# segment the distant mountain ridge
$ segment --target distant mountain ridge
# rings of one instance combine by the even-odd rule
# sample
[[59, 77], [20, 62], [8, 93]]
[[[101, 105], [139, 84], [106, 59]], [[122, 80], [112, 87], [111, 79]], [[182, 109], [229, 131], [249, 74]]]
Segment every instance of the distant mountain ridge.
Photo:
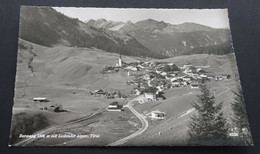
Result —
[[[74, 47], [94, 47], [109, 52], [120, 53], [125, 55], [136, 56], [146, 56], [159, 58], [163, 58], [165, 56], [155, 53], [153, 53], [136, 40], [135, 38], [127, 34], [119, 33], [115, 31], [110, 31], [105, 29], [101, 29], [95, 26], [90, 26], [81, 21], [80, 20], [68, 17], [50, 7], [38, 7], [22, 6], [20, 16], [20, 26], [19, 37], [25, 40], [41, 45], [50, 47], [51, 46], [62, 45]], [[110, 25], [113, 25], [112, 21]], [[106, 25], [109, 27], [109, 24]]]
[[[119, 53], [130, 56], [162, 58], [177, 56], [185, 54], [202, 53], [206, 53], [210, 49], [215, 49], [210, 51], [211, 54], [227, 54], [227, 51], [233, 52], [227, 49], [231, 45], [230, 29], [217, 29], [194, 23], [186, 23], [175, 25], [162, 21], [158, 21], [151, 19], [142, 20], [134, 23], [130, 21], [126, 22], [120, 22], [103, 19], [94, 20], [92, 19], [86, 22], [85, 23], [77, 19], [68, 17], [61, 13], [50, 7], [36, 7], [22, 6], [21, 8], [19, 37], [25, 40], [41, 45], [50, 47], [51, 46], [62, 45], [74, 47], [80, 47], [97, 48], [109, 52]], [[204, 52], [197, 51], [201, 49]], [[224, 49], [226, 51], [218, 51]]]
[[[231, 42], [230, 31], [229, 29], [217, 29], [203, 25], [195, 23], [191, 23], [187, 22], [182, 24], [177, 25], [173, 25], [169, 23], [165, 23], [164, 21], [158, 21], [151, 19], [147, 19], [145, 20], [139, 21], [135, 23], [130, 22], [130, 21], [123, 24], [122, 22], [114, 22], [114, 25], [108, 24], [112, 21], [100, 20], [92, 20], [92, 26], [106, 29], [113, 30], [113, 27], [117, 27], [114, 31], [116, 31], [123, 34], [127, 34], [134, 37], [142, 44], [153, 52], [164, 55], [169, 56], [176, 56], [185, 54], [189, 53], [192, 54], [193, 48], [213, 46]], [[116, 24], [120, 24], [120, 28], [118, 28]], [[104, 25], [111, 25], [108, 27]], [[87, 24], [91, 24], [88, 21]], [[211, 53], [214, 54], [214, 52]]]

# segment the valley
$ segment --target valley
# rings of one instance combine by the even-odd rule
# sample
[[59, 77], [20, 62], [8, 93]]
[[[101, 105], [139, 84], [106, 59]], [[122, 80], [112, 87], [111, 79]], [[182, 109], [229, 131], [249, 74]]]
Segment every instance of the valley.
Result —
[[[60, 46], [49, 48], [22, 40], [18, 42], [29, 48], [19, 50], [18, 54], [23, 55], [17, 66], [17, 82], [15, 90], [14, 107], [13, 111], [14, 117], [20, 113], [26, 113], [28, 117], [40, 114], [47, 118], [48, 123], [46, 134], [64, 134], [64, 132], [69, 132], [73, 134], [101, 134], [99, 139], [79, 138], [74, 139], [68, 138], [62, 139], [38, 139], [28, 142], [22, 142], [22, 146], [47, 144], [50, 146], [60, 145], [65, 146], [107, 145], [130, 135], [142, 127], [140, 121], [127, 107], [123, 107], [124, 111], [120, 112], [110, 112], [106, 111], [107, 106], [113, 101], [117, 101], [122, 105], [126, 105], [129, 100], [136, 97], [132, 92], [136, 85], [128, 85], [127, 82], [133, 80], [133, 76], [129, 76], [127, 72], [122, 70], [114, 73], [104, 73], [103, 69], [108, 66], [116, 66], [119, 56], [118, 54], [108, 53], [98, 49], [80, 48], [76, 48]], [[144, 145], [159, 144], [180, 145], [185, 144], [187, 137], [186, 135], [188, 119], [192, 112], [185, 113], [192, 109], [191, 103], [196, 100], [195, 95], [200, 92], [187, 86], [183, 86], [165, 90], [165, 100], [153, 101], [148, 101], [141, 97], [142, 103], [138, 100], [133, 102], [133, 108], [148, 120], [149, 126], [146, 131], [122, 143], [122, 145]], [[236, 90], [238, 77], [234, 54], [220, 56], [212, 55], [201, 55], [183, 56], [161, 60], [151, 59], [144, 59], [137, 57], [122, 56], [123, 61], [129, 63], [134, 63], [142, 61], [150, 62], [173, 63], [180, 67], [188, 63], [197, 66], [206, 66], [207, 72], [222, 73], [231, 73], [231, 79], [220, 81], [212, 81], [208, 84], [211, 90], [214, 91], [218, 102], [224, 101], [225, 106], [225, 114], [230, 116], [230, 105], [233, 100], [232, 90]], [[108, 99], [104, 96], [96, 96], [89, 93], [96, 89], [102, 89], [108, 91], [119, 91], [129, 96], [125, 99], [121, 98]], [[162, 120], [150, 119], [147, 113], [156, 110], [166, 112], [166, 119]], [[65, 112], [52, 112], [39, 109], [57, 104], [61, 105]], [[49, 102], [41, 103], [33, 102], [33, 97], [45, 97], [49, 99]], [[135, 74], [139, 74], [147, 70], [143, 68], [143, 71], [129, 71]], [[80, 122], [72, 123], [78, 119]], [[160, 131], [163, 135], [157, 135]]]
[[209, 91], [209, 97], [215, 98], [216, 104], [223, 104], [222, 112], [227, 122], [229, 132], [234, 128], [232, 124], [233, 110], [231, 105], [234, 101], [235, 93], [241, 87], [237, 65], [229, 28], [214, 28], [201, 24], [190, 22], [175, 24], [162, 20], [147, 18], [134, 22], [130, 20], [126, 22], [93, 18], [84, 21], [77, 18], [69, 17], [52, 7], [42, 7], [22, 6], [21, 11], [17, 58], [16, 79], [12, 121], [9, 146], [163, 146], [167, 145], [176, 146], [188, 145], [188, 136], [189, 122], [197, 112], [192, 104], [198, 101], [198, 95], [201, 95], [201, 85], [206, 84]]

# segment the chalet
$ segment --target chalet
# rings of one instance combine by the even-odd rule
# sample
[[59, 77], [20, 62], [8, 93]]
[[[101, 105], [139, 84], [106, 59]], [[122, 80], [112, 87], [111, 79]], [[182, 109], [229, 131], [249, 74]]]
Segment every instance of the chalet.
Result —
[[101, 89], [97, 90], [96, 90], [93, 92], [97, 95], [102, 95], [106, 93]]
[[49, 102], [49, 100], [47, 98], [43, 97], [37, 97], [33, 98], [33, 101], [36, 102]]
[[138, 64], [137, 67], [141, 69], [144, 68], [142, 65]]
[[119, 71], [119, 67], [115, 67], [114, 70], [114, 72], [118, 72]]
[[158, 94], [156, 96], [157, 100], [165, 100], [166, 98], [163, 94], [165, 93], [163, 92], [158, 92]]
[[138, 71], [138, 68], [137, 67], [133, 67], [132, 69], [131, 67], [131, 71]]
[[164, 112], [156, 111], [152, 111], [151, 113], [151, 117], [155, 119], [165, 119], [165, 113]]
[[178, 74], [176, 73], [171, 73], [168, 75], [172, 76], [176, 76]]
[[208, 77], [206, 78], [210, 79], [214, 79], [216, 77], [212, 75], [208, 75]]
[[197, 83], [192, 83], [190, 86], [191, 89], [198, 89], [199, 88], [199, 84]]
[[173, 83], [172, 81], [172, 86], [175, 87], [180, 87], [180, 82], [176, 81], [175, 81]]
[[131, 70], [132, 67], [130, 66], [128, 66], [123, 69], [125, 70]]
[[44, 109], [54, 112], [61, 112], [63, 109], [62, 105], [59, 105], [55, 104], [57, 105], [51, 105], [48, 109], [47, 107]]
[[206, 71], [201, 68], [199, 68], [195, 70], [197, 71], [195, 72], [202, 73], [206, 73]]
[[109, 66], [106, 68], [107, 72], [114, 72], [114, 68], [115, 67]]
[[177, 81], [179, 79], [177, 77], [173, 77], [172, 79], [171, 77], [171, 82]]
[[228, 78], [229, 80], [231, 76], [228, 74], [222, 74], [220, 75], [224, 78], [223, 79], [227, 80]]
[[133, 81], [127, 81], [127, 85], [134, 85], [136, 83]]
[[203, 78], [207, 78], [207, 75], [205, 74], [200, 74], [202, 75], [198, 75]]
[[188, 68], [184, 70], [184, 73], [192, 73], [192, 70]]
[[119, 102], [112, 102], [112, 104], [111, 102], [107, 108], [108, 111], [122, 111], [122, 106], [117, 103]]
[[158, 89], [158, 92], [162, 92], [164, 89], [163, 90], [163, 85], [155, 87]]
[[141, 93], [141, 91], [137, 89], [135, 89], [133, 93], [135, 94], [133, 95], [140, 95]]
[[161, 72], [160, 75], [165, 76], [168, 74], [165, 72]]
[[222, 80], [225, 79], [221, 76], [217, 76], [216, 75], [215, 80]]
[[185, 81], [191, 81], [191, 77], [185, 76], [181, 78]]
[[148, 74], [147, 74], [143, 76], [144, 81], [145, 80], [149, 80], [150, 79], [150, 75]]
[[156, 99], [157, 88], [151, 87], [148, 88], [143, 91], [144, 95], [145, 98], [149, 101], [155, 101]]

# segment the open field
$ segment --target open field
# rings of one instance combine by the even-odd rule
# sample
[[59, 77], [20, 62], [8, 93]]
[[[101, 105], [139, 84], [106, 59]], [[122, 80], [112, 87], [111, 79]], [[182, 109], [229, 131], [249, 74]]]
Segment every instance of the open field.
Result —
[[85, 136], [83, 135], [96, 135], [99, 137], [89, 138], [83, 138], [85, 137], [79, 138], [80, 137], [74, 138], [48, 138], [38, 139], [29, 144], [30, 146], [34, 146], [34, 145], [38, 146], [42, 145], [53, 146], [63, 145], [64, 146], [103, 146], [115, 141], [119, 138], [122, 138], [136, 131], [140, 127], [140, 123], [136, 117], [127, 109], [123, 112], [109, 112], [105, 111], [81, 122], [62, 126], [60, 129], [56, 129], [47, 133], [46, 135], [51, 134], [63, 135], [67, 134], [71, 135], [72, 134]]
[[[47, 118], [49, 127], [59, 124], [63, 124], [72, 120], [90, 116], [103, 110], [113, 101], [117, 101], [122, 105], [126, 104], [122, 99], [114, 100], [109, 100], [103, 97], [94, 96], [90, 95], [89, 91], [101, 88], [115, 91], [120, 90], [122, 93], [131, 91], [131, 86], [126, 87], [127, 76], [125, 73], [111, 74], [102, 74], [101, 72], [104, 67], [108, 65], [114, 65], [118, 55], [112, 53], [108, 53], [95, 49], [72, 48], [64, 47], [59, 47], [49, 48], [41, 46], [21, 40], [20, 40], [25, 45], [30, 46], [26, 49], [20, 49], [18, 52], [18, 58], [16, 82], [14, 102], [13, 115], [14, 116], [20, 113], [25, 113], [30, 117], [40, 114]], [[66, 112], [62, 112], [56, 113], [38, 109], [50, 106], [56, 104], [61, 105]], [[34, 97], [46, 97], [50, 101], [41, 103], [32, 101]], [[135, 60], [130, 58], [129, 57], [128, 61]]]
[[[138, 136], [130, 141], [124, 145], [128, 146], [135, 145], [141, 146], [164, 145], [185, 145], [187, 142], [187, 137], [188, 125], [189, 117], [194, 113], [192, 109], [191, 103], [196, 101], [196, 95], [200, 94], [200, 91], [197, 89], [192, 89], [189, 87], [177, 87], [164, 91], [165, 93], [166, 100], [156, 101], [147, 102], [143, 104], [135, 103], [134, 107], [140, 114], [146, 115], [152, 111], [158, 110], [166, 113], [166, 119], [159, 120], [153, 119], [147, 116], [146, 117], [149, 123], [148, 129], [140, 136]], [[182, 56], [168, 59], [164, 59], [163, 61], [176, 63], [179, 67], [187, 63], [190, 63], [195, 66], [209, 66], [207, 69], [208, 72], [221, 73], [228, 73], [231, 75], [231, 79], [227, 80], [217, 81], [213, 80], [207, 83], [207, 84], [213, 96], [213, 91], [215, 91], [215, 99], [217, 103], [223, 102], [223, 110], [225, 117], [227, 117], [228, 122], [231, 122], [230, 116], [232, 115], [231, 103], [234, 101], [234, 95], [232, 91], [236, 91], [240, 85], [239, 80], [234, 54], [224, 56], [218, 56], [198, 55]]]
[[[120, 105], [126, 105], [127, 102], [122, 99], [107, 99], [103, 96], [98, 96], [90, 95], [90, 91], [98, 89], [102, 89], [110, 91], [118, 91], [129, 94], [135, 86], [127, 86], [126, 82], [134, 79], [122, 70], [116, 73], [102, 73], [103, 68], [107, 66], [115, 66], [118, 59], [118, 54], [109, 53], [96, 49], [67, 47], [59, 46], [51, 48], [44, 47], [21, 40], [19, 40], [29, 47], [25, 49], [19, 49], [13, 113], [14, 117], [21, 113], [26, 113], [29, 118], [40, 114], [46, 118], [48, 124], [45, 128], [47, 134], [77, 134], [81, 135], [100, 134], [99, 138], [88, 138], [82, 139], [76, 138], [65, 138], [37, 139], [32, 141], [27, 145], [68, 146], [104, 146], [119, 140], [132, 134], [142, 127], [139, 119], [127, 108], [122, 112], [103, 112], [111, 102], [118, 101]], [[148, 121], [149, 125], [147, 129], [142, 133], [132, 138], [123, 145], [184, 145], [187, 141], [187, 125], [190, 116], [194, 113], [192, 109], [191, 103], [196, 101], [196, 95], [200, 93], [198, 89], [192, 89], [188, 86], [184, 87], [175, 87], [164, 91], [165, 100], [147, 102], [143, 104], [136, 102], [133, 103], [133, 108]], [[203, 55], [191, 55], [159, 60], [151, 59], [155, 61], [171, 62], [180, 67], [187, 63], [205, 68], [207, 72], [219, 74], [230, 74], [231, 78], [227, 80], [218, 81], [212, 80], [207, 84], [213, 94], [214, 90], [217, 103], [223, 102], [225, 116], [230, 120], [231, 110], [230, 105], [233, 101], [234, 96], [232, 90], [236, 90], [239, 85], [239, 77], [234, 54], [221, 56], [201, 54]], [[155, 109], [166, 113], [165, 118], [167, 119], [157, 120], [152, 119], [146, 115]], [[64, 112], [57, 113], [39, 109], [56, 104], [62, 105]], [[45, 97], [49, 99], [49, 102], [39, 103], [32, 102], [34, 97]], [[140, 58], [124, 56], [123, 60], [129, 62], [137, 62]], [[84, 120], [71, 124], [70, 122], [84, 117]], [[147, 69], [142, 71], [147, 74]], [[15, 129], [15, 123], [11, 126]], [[36, 131], [45, 130], [42, 128]]]

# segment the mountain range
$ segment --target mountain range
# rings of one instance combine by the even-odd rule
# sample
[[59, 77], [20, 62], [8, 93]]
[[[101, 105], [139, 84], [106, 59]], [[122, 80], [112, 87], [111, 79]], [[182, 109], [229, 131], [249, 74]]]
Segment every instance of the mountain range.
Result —
[[[165, 23], [164, 21], [158, 21], [151, 19], [144, 20], [134, 23], [130, 21], [125, 23], [112, 21], [108, 21], [104, 19], [99, 19], [97, 20], [91, 20], [85, 23], [89, 25], [96, 27], [119, 32], [119, 33], [129, 35], [134, 37], [142, 44], [153, 52], [169, 56], [176, 56], [191, 53], [191, 51], [194, 51], [194, 48], [203, 48], [203, 51], [210, 47], [210, 46], [227, 45], [227, 48], [229, 48], [231, 43], [231, 35], [229, 29], [217, 29], [202, 25], [194, 23], [185, 23], [177, 25], [173, 25], [169, 23]], [[232, 52], [232, 48], [230, 48], [230, 52]], [[213, 50], [212, 53], [216, 53]]]
[[50, 7], [38, 7], [22, 6], [20, 14], [20, 26], [19, 37], [25, 40], [45, 46], [49, 47], [53, 46], [62, 45], [74, 47], [80, 47], [97, 48], [108, 52], [119, 53], [126, 55], [133, 56], [148, 56], [158, 58], [165, 57], [159, 54], [153, 53], [148, 49], [140, 43], [133, 37], [129, 35], [119, 33], [119, 32], [102, 29], [91, 26], [89, 26], [83, 22], [77, 19], [68, 17], [58, 12], [54, 9]]
[[[74, 18], [70, 18], [50, 7], [38, 7], [22, 6], [20, 14], [20, 26], [19, 37], [25, 40], [41, 45], [50, 47], [53, 46], [62, 45], [74, 47], [80, 47], [97, 48], [108, 52], [119, 53], [130, 56], [162, 58], [177, 56], [185, 54], [201, 53], [222, 54], [233, 52], [231, 45], [230, 29], [217, 29], [194, 23], [186, 23], [175, 25], [161, 21], [150, 19], [139, 21], [134, 23], [130, 21], [124, 22], [120, 22], [103, 19], [96, 20], [92, 19], [84, 22]], [[218, 51], [224, 48], [225, 52]]]

